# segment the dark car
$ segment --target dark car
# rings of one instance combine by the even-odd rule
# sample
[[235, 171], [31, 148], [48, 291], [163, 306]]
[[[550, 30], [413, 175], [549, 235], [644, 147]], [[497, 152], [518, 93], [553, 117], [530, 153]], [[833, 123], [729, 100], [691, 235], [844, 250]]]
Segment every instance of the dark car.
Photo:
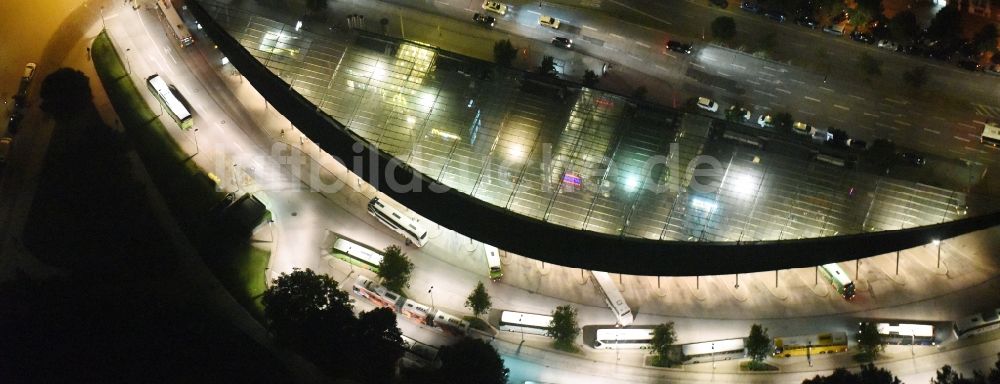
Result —
[[814, 29], [817, 28], [818, 24], [817, 20], [810, 16], [801, 16], [795, 20], [796, 24]]
[[564, 37], [554, 37], [551, 41], [552, 44], [563, 48], [567, 48], [567, 49], [572, 47], [572, 40], [568, 38]]
[[763, 10], [763, 15], [769, 18], [778, 22], [783, 22], [786, 20], [786, 16], [784, 12], [776, 10], [765, 10], [764, 12]]
[[676, 41], [668, 41], [666, 44], [666, 48], [672, 51], [687, 54], [692, 54], [692, 45]]
[[915, 166], [923, 166], [926, 162], [925, 158], [920, 154], [912, 152], [906, 152], [898, 154], [902, 160], [908, 164]]
[[978, 62], [970, 60], [963, 60], [958, 62], [958, 67], [971, 71], [982, 71], [982, 66]]
[[756, 3], [750, 1], [746, 1], [741, 4], [740, 8], [745, 11], [752, 13], [759, 13], [762, 11], [761, 10], [760, 6]]
[[493, 17], [485, 14], [475, 13], [473, 16], [473, 20], [478, 23], [489, 27], [493, 27], [495, 25], [496, 19]]
[[874, 44], [876, 40], [874, 35], [870, 33], [864, 33], [857, 31], [851, 32], [851, 38], [856, 41], [861, 42], [868, 44]]

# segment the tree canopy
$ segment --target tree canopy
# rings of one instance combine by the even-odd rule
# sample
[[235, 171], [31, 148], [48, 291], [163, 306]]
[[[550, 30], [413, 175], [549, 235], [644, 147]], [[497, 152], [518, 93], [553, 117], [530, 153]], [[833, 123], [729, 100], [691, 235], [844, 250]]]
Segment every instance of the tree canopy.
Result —
[[269, 330], [276, 338], [297, 348], [309, 345], [308, 340], [312, 338], [311, 331], [315, 331], [326, 322], [333, 322], [342, 327], [349, 326], [354, 317], [348, 294], [338, 289], [338, 283], [326, 275], [318, 275], [310, 269], [302, 270], [296, 269], [289, 273], [282, 273], [263, 294], [262, 299], [266, 324]]
[[509, 39], [506, 39], [495, 42], [493, 50], [495, 63], [502, 67], [510, 67], [517, 54], [517, 49], [514, 47]]
[[557, 73], [553, 56], [544, 56], [537, 70], [538, 73], [550, 76], [556, 76]]
[[861, 371], [856, 374], [849, 371], [844, 368], [837, 368], [830, 376], [820, 376], [818, 375], [811, 379], [804, 380], [802, 384], [902, 384], [902, 382], [890, 372], [882, 368], [876, 368], [872, 363], [861, 366]]
[[892, 20], [888, 23], [888, 27], [890, 35], [893, 39], [902, 43], [906, 44], [912, 41], [918, 36], [920, 29], [916, 16], [912, 11], [904, 10], [894, 16]]
[[973, 38], [972, 42], [975, 46], [977, 53], [982, 54], [989, 52], [995, 52], [997, 48], [998, 29], [994, 23], [988, 23], [979, 30]]
[[950, 3], [939, 11], [931, 21], [927, 31], [928, 35], [934, 39], [954, 40], [959, 38], [961, 34], [961, 17], [960, 12], [957, 7], [957, 3]]
[[488, 384], [507, 384], [509, 370], [504, 366], [503, 361], [495, 349], [490, 345], [481, 340], [465, 338], [455, 344], [442, 347], [438, 354], [441, 364], [436, 374], [436, 383], [443, 384], [463, 384], [467, 383]]
[[720, 16], [713, 20], [710, 27], [712, 35], [715, 39], [722, 41], [730, 41], [736, 36], [736, 28], [734, 19], [732, 17], [724, 16]]
[[491, 308], [492, 304], [491, 299], [485, 288], [484, 284], [480, 281], [468, 297], [465, 306], [473, 310], [473, 314], [477, 317], [487, 312]]
[[752, 361], [751, 368], [770, 356], [774, 349], [771, 338], [768, 334], [768, 329], [758, 324], [753, 324], [746, 342], [747, 352]]
[[401, 293], [402, 288], [407, 286], [414, 266], [413, 264], [397, 245], [391, 245], [385, 248], [382, 262], [380, 264], [377, 274], [382, 280], [382, 285], [391, 291]]
[[874, 322], [867, 321], [859, 324], [858, 332], [856, 341], [857, 341], [863, 357], [868, 361], [874, 360], [879, 352], [884, 349], [885, 343], [878, 331], [877, 326]]
[[92, 93], [89, 84], [89, 78], [81, 71], [70, 68], [61, 68], [45, 77], [42, 83], [40, 93], [42, 100], [41, 109], [58, 121], [63, 121], [74, 117], [87, 108], [92, 108]]
[[656, 355], [657, 361], [660, 365], [666, 365], [668, 357], [670, 346], [676, 342], [676, 335], [673, 322], [658, 324], [653, 330], [653, 336], [651, 344], [651, 349], [650, 353]]
[[566, 346], [571, 346], [580, 332], [577, 320], [577, 310], [570, 305], [559, 306], [553, 311], [550, 326], [546, 333], [547, 336], [554, 338], [557, 345]]

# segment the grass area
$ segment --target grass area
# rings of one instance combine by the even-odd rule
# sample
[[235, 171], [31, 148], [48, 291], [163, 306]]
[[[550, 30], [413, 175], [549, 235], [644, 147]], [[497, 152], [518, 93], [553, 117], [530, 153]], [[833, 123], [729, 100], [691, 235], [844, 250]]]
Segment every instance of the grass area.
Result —
[[464, 316], [462, 320], [469, 322], [471, 328], [472, 328], [491, 333], [492, 329], [486, 321], [477, 317], [473, 316]]
[[762, 362], [744, 361], [739, 364], [740, 371], [768, 372], [771, 371], [779, 371], [778, 367]]
[[234, 297], [258, 319], [263, 318], [259, 298], [265, 287], [264, 274], [270, 254], [252, 246], [246, 233], [233, 232], [226, 224], [208, 220], [207, 214], [212, 207], [223, 199], [223, 194], [217, 190], [212, 177], [194, 163], [191, 156], [184, 152], [170, 135], [168, 129], [181, 129], [174, 126], [165, 126], [142, 97], [140, 88], [127, 76], [125, 68], [109, 37], [103, 31], [92, 43], [92, 57], [99, 77], [125, 129], [126, 134], [145, 165], [153, 183], [160, 192], [172, 214], [205, 261]]

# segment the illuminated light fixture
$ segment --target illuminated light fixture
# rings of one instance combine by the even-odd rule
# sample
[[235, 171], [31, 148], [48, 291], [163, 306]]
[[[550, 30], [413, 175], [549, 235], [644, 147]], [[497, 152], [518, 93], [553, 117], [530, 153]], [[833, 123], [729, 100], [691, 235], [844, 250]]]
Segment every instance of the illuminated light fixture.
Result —
[[632, 192], [636, 190], [639, 186], [639, 181], [637, 177], [633, 175], [630, 175], [626, 178], [625, 183], [625, 187], [627, 191]]
[[297, 21], [295, 27], [295, 31], [300, 31], [301, 28], [303, 24], [301, 21]]
[[713, 212], [718, 207], [716, 202], [697, 197], [694, 197], [691, 202], [692, 207], [708, 212]]

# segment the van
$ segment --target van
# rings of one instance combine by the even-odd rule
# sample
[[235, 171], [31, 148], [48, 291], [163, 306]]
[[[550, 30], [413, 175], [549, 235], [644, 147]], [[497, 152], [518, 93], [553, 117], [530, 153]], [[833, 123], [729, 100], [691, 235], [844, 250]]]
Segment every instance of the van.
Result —
[[559, 20], [549, 16], [542, 15], [539, 19], [539, 25], [546, 26], [555, 29], [559, 29], [560, 25], [561, 24]]

